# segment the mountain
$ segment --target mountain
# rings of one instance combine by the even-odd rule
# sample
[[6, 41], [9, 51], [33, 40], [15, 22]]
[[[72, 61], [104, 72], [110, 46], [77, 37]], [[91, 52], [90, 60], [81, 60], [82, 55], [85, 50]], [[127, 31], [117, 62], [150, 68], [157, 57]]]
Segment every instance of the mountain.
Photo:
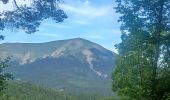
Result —
[[115, 57], [115, 53], [112, 52], [97, 44], [84, 39], [78, 38], [73, 39], [48, 42], [44, 43], [8, 43], [0, 44], [0, 55], [4, 58], [8, 56], [12, 56], [11, 67], [7, 68], [6, 71], [13, 74], [16, 81], [28, 81], [36, 84], [43, 85], [54, 88], [63, 90], [64, 91], [75, 94], [84, 93], [91, 93], [104, 94], [108, 95], [112, 94], [111, 89], [111, 74], [114, 69], [115, 64], [114, 63]]

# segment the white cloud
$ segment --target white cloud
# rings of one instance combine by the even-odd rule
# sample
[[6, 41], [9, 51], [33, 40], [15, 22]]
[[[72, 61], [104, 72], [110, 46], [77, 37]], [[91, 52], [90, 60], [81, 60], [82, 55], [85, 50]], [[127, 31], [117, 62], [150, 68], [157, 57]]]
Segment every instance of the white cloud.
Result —
[[67, 29], [71, 28], [71, 26], [63, 25], [58, 23], [58, 24], [49, 23], [45, 22], [47, 23], [43, 23], [43, 26], [48, 27], [50, 27], [62, 29]]
[[82, 2], [80, 3], [75, 5], [71, 4], [63, 4], [59, 6], [67, 12], [67, 13], [78, 17], [79, 18], [83, 17], [87, 19], [93, 19], [106, 16], [112, 12], [113, 12], [113, 10], [112, 5], [96, 6], [90, 4], [89, 1], [84, 1], [86, 2]]
[[93, 39], [98, 40], [105, 39], [105, 37], [103, 36], [104, 35], [96, 32], [88, 32], [90, 33], [86, 33], [82, 36], [85, 38], [89, 39]]
[[12, 0], [10, 0], [8, 4], [4, 5], [6, 4], [3, 4], [0, 0], [0, 6], [1, 4], [0, 8], [0, 11], [12, 10], [13, 8]]
[[89, 3], [89, 1], [88, 0], [84, 2], [84, 5], [88, 5]]
[[[3, 4], [0, 0], [0, 4], [1, 6], [0, 7], [0, 11], [10, 11], [14, 9], [15, 7], [13, 0], [8, 0], [10, 1], [6, 4]], [[18, 6], [26, 4], [27, 6], [31, 6], [30, 5], [32, 2], [32, 0], [16, 0], [17, 5], [20, 5]]]
[[112, 30], [113, 34], [121, 34], [121, 31], [119, 30]]
[[58, 37], [56, 38], [62, 37], [58, 34], [48, 33], [37, 33], [34, 35], [38, 35], [51, 37]]
[[[90, 2], [90, 0], [87, 0], [83, 2], [79, 0], [78, 1], [74, 1], [66, 3], [66, 2], [62, 4], [59, 5], [61, 8], [62, 9], [66, 12], [68, 16], [68, 20], [71, 22], [75, 23], [79, 25], [93, 25], [91, 24], [100, 25], [98, 24], [102, 25], [102, 24], [107, 22], [108, 23], [112, 21], [115, 24], [117, 24], [117, 20], [119, 16], [119, 14], [115, 13], [115, 9], [113, 9], [113, 7], [112, 3], [108, 4], [97, 5], [93, 2]], [[71, 0], [67, 0], [69, 1]]]
[[82, 20], [75, 20], [76, 23], [82, 25], [88, 25], [90, 23], [88, 21]]

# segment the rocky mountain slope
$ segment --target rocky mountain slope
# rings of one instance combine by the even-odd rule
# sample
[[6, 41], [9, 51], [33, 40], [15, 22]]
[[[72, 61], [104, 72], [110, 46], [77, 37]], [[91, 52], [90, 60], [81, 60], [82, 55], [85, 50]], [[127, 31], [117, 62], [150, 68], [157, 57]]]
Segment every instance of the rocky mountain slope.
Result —
[[108, 50], [97, 44], [84, 39], [78, 38], [73, 39], [56, 41], [44, 43], [8, 43], [0, 44], [0, 54], [3, 58], [8, 56], [12, 56], [11, 67], [7, 68], [6, 71], [13, 74], [13, 75], [17, 81], [28, 81], [37, 84], [39, 84], [55, 88], [74, 93], [89, 93], [89, 92], [105, 94], [111, 94], [111, 74], [114, 69], [115, 64], [114, 63], [115, 58], [115, 54]]

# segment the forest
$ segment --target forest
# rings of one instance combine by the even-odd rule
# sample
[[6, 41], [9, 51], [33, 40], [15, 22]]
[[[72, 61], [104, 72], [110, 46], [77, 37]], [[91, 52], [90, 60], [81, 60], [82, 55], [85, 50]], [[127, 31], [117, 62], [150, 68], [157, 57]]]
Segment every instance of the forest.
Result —
[[[19, 83], [11, 82], [13, 79], [13, 75], [3, 72], [4, 69], [9, 66], [10, 57], [0, 59], [0, 100], [101, 100], [166, 100], [170, 100], [170, 0], [115, 0], [116, 7], [113, 7], [120, 16], [118, 22], [121, 23], [120, 29], [121, 33], [121, 42], [116, 44], [115, 46], [117, 50], [116, 59], [116, 67], [112, 74], [112, 88], [113, 92], [117, 94], [117, 96], [106, 97], [102, 97], [96, 94], [90, 94], [74, 95], [57, 90], [46, 87], [38, 86], [34, 85], [30, 83]], [[18, 29], [23, 31], [28, 34], [36, 33], [38, 30], [38, 28], [44, 20], [51, 18], [57, 24], [63, 22], [70, 17], [57, 5], [63, 1], [57, 0], [33, 0], [33, 4], [30, 5], [32, 6], [20, 5], [17, 4], [16, 0], [0, 0], [4, 5], [12, 1], [16, 10], [10, 11], [1, 11], [0, 16], [0, 30], [9, 29]], [[1, 41], [5, 40], [4, 34], [0, 35]], [[89, 54], [87, 57], [91, 57], [89, 51], [84, 52]], [[91, 65], [90, 58], [86, 61]]]
[[63, 92], [63, 91], [52, 89], [50, 89], [46, 87], [32, 85], [31, 83], [15, 83], [13, 82], [9, 84], [8, 87], [5, 91], [8, 96], [4, 97], [5, 98], [1, 100], [115, 100], [111, 97], [102, 97], [98, 95], [92, 94], [73, 95], [68, 93]]

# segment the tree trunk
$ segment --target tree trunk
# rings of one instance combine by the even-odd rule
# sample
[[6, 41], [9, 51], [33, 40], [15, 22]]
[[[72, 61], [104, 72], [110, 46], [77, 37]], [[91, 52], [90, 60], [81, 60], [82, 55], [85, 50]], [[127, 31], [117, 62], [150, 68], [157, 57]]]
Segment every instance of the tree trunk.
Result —
[[155, 32], [154, 36], [155, 34], [155, 39], [156, 41], [154, 45], [155, 45], [155, 51], [153, 64], [152, 69], [152, 76], [151, 83], [152, 81], [151, 92], [151, 100], [158, 100], [156, 93], [157, 82], [156, 77], [157, 79], [157, 71], [159, 59], [160, 53], [160, 48], [161, 44], [160, 41], [161, 43], [160, 37], [161, 39], [161, 33], [163, 29], [163, 23], [162, 25], [163, 15], [163, 8], [165, 0], [159, 0], [158, 5], [155, 12], [156, 19], [155, 23], [156, 22]]

